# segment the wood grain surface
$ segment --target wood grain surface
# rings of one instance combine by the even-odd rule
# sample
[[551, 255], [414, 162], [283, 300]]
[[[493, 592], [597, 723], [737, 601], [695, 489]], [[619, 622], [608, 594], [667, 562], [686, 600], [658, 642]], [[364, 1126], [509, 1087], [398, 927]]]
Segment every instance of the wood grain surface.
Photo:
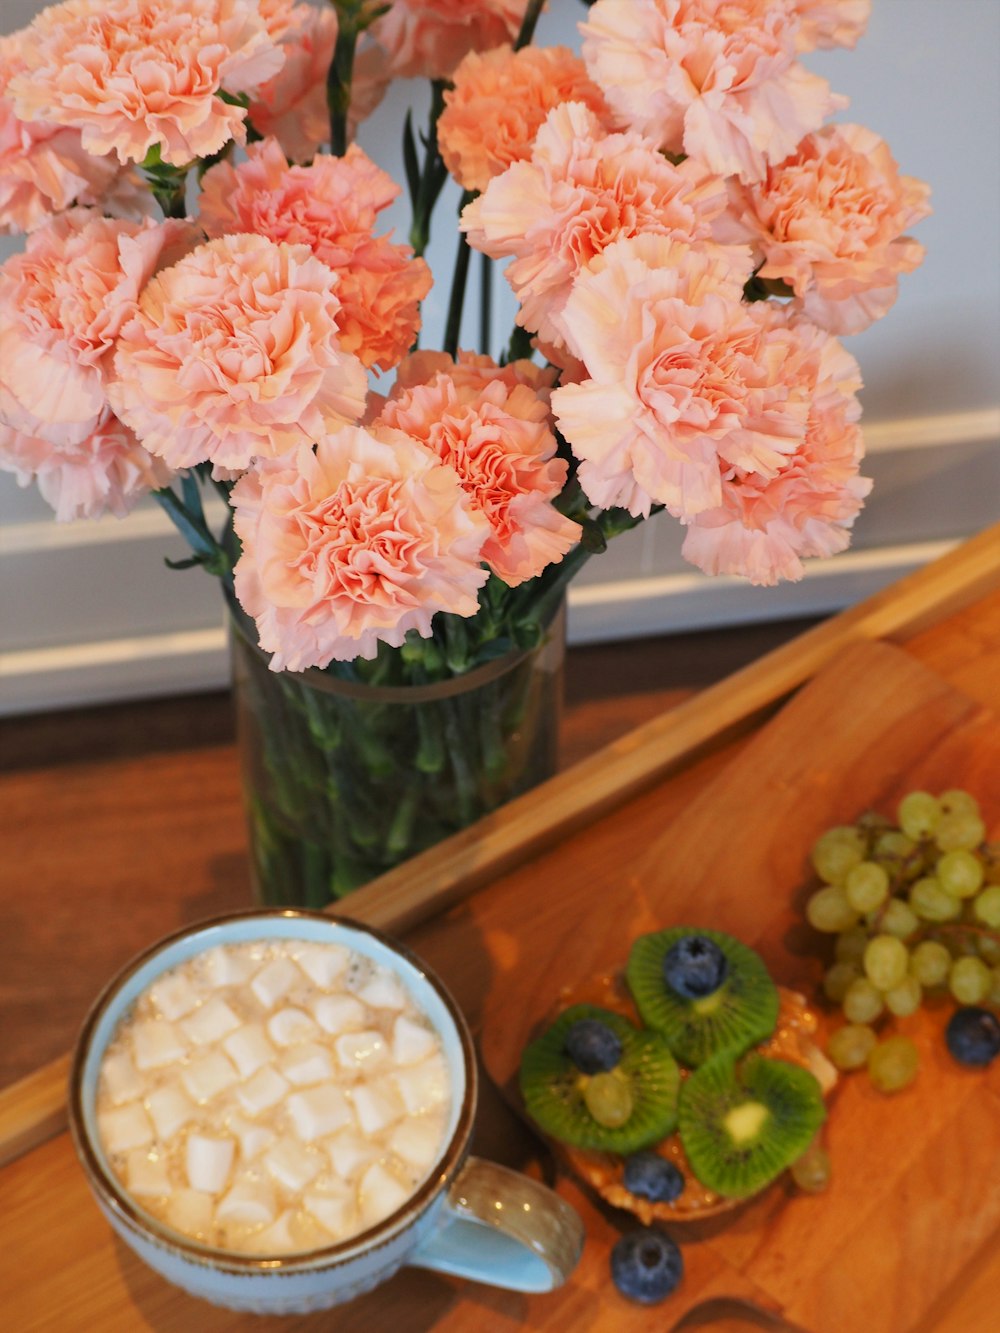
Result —
[[[688, 1305], [642, 1312], [618, 1299], [606, 1276], [607, 1256], [622, 1217], [596, 1205], [570, 1180], [557, 1183], [586, 1219], [588, 1239], [584, 1262], [564, 1291], [543, 1297], [522, 1297], [416, 1272], [403, 1272], [383, 1288], [335, 1315], [262, 1320], [231, 1314], [188, 1299], [155, 1277], [116, 1242], [97, 1212], [63, 1133], [0, 1170], [0, 1284], [7, 1322], [19, 1330], [141, 1330], [338, 1329], [422, 1333], [426, 1330], [622, 1330], [819, 1328], [811, 1291], [854, 1280], [842, 1265], [864, 1261], [866, 1246], [842, 1229], [835, 1270], [801, 1257], [818, 1210], [785, 1233], [777, 1250], [756, 1244], [757, 1208], [774, 1209], [780, 1226], [786, 1200], [779, 1189], [750, 1206], [734, 1225], [686, 1244]], [[583, 914], [587, 904], [605, 903], [603, 936], [627, 939], [651, 920], [648, 904], [632, 911], [619, 886], [651, 858], [666, 874], [671, 849], [654, 847], [676, 818], [697, 811], [704, 794], [753, 743], [737, 732], [699, 748], [642, 792], [493, 880], [471, 898], [407, 931], [407, 942], [443, 975], [486, 1047], [498, 1024], [508, 1028], [528, 1016], [525, 995], [503, 984], [549, 931], [588, 961], [594, 949], [554, 908], [557, 899]], [[95, 951], [128, 954], [166, 930], [150, 900], [169, 877], [181, 874], [181, 919], [208, 914], [245, 891], [242, 826], [229, 754], [208, 747], [188, 786], [165, 787], [184, 778], [176, 765], [154, 770], [159, 756], [139, 760], [99, 807], [84, 846], [62, 846], [56, 835], [28, 869], [72, 894], [74, 871], [94, 857], [117, 881], [117, 902], [134, 902], [136, 943], [124, 934], [103, 938], [99, 907], [82, 894], [69, 918]], [[868, 1211], [891, 1235], [902, 1217], [939, 1244], [927, 1279], [920, 1273], [917, 1294], [882, 1287], [871, 1295], [872, 1307], [892, 1299], [892, 1333], [994, 1333], [1000, 1260], [987, 1183], [976, 1182], [969, 1198], [983, 1239], [971, 1259], [969, 1224], [935, 1204], [953, 1175], [976, 1170], [972, 1146], [996, 1123], [996, 1086], [967, 1082], [967, 1097], [948, 1092], [940, 1111], [919, 1116], [932, 1121], [942, 1157], [910, 1175], [912, 1116], [879, 1147], [897, 1188], [880, 1192]], [[925, 714], [913, 717], [920, 743], [886, 738], [903, 774], [943, 762], [952, 743], [964, 763], [981, 742], [982, 706], [995, 702], [1000, 674], [1000, 594], [994, 592], [1000, 571], [996, 530], [979, 547], [968, 579], [950, 574], [926, 615], [915, 596], [889, 633], [905, 644], [905, 655], [940, 676]], [[486, 1081], [474, 1150], [543, 1176], [550, 1170], [547, 1155]], [[130, 812], [148, 829], [169, 818], [168, 805], [177, 807], [184, 839], [168, 857], [130, 828]], [[761, 948], [807, 969], [805, 942], [772, 941], [760, 935]], [[102, 842], [134, 839], [131, 878], [123, 874]], [[857, 793], [878, 781], [859, 765], [850, 774]], [[26, 909], [20, 928], [45, 932], [46, 924]], [[766, 873], [784, 875], [787, 852], [776, 851]], [[816, 791], [832, 791], [834, 778], [815, 775]], [[40, 787], [36, 799], [58, 797], [56, 786]], [[756, 879], [746, 890], [750, 902], [764, 890]], [[73, 991], [73, 976], [59, 977], [60, 991]], [[934, 1082], [954, 1073], [927, 1066]], [[39, 977], [35, 1008], [47, 995]], [[37, 817], [26, 796], [21, 815]], [[959, 1223], [957, 1240], [939, 1239]], [[88, 892], [101, 892], [87, 870]], [[96, 797], [93, 785], [78, 798]]]

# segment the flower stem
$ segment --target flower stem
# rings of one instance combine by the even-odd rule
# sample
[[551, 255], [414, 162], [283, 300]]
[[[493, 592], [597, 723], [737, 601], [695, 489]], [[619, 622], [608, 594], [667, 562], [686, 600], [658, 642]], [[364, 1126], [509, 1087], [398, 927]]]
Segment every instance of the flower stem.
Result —
[[[460, 232], [453, 275], [448, 314], [442, 349], [450, 356], [455, 357], [458, 347], [471, 252], [466, 236]], [[475, 196], [474, 192], [464, 191], [459, 204], [459, 214]]]
[[331, 154], [340, 158], [346, 153], [348, 144], [348, 116], [351, 98], [354, 59], [359, 31], [356, 16], [349, 5], [337, 5], [338, 17], [338, 31], [334, 52], [327, 75], [326, 86], [326, 95], [330, 124]]
[[514, 44], [514, 49], [518, 50], [527, 45], [532, 41], [535, 29], [545, 0], [529, 0], [520, 29]]
[[480, 269], [480, 352], [486, 355], [490, 355], [492, 325], [493, 261], [488, 255], [482, 253]]
[[417, 190], [409, 239], [415, 256], [423, 256], [429, 241], [431, 214], [449, 174], [438, 151], [437, 134], [437, 122], [444, 108], [444, 94], [446, 86], [442, 80], [433, 80], [432, 85], [432, 94], [428, 128], [422, 139], [424, 146], [424, 159]]

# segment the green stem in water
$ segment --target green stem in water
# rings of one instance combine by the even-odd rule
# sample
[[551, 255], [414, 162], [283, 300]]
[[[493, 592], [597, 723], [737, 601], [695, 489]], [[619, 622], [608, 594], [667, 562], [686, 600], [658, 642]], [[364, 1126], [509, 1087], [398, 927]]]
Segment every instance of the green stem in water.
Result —
[[487, 255], [482, 253], [480, 272], [480, 352], [486, 355], [490, 354], [492, 320], [493, 270], [493, 260]]
[[326, 95], [330, 126], [331, 154], [340, 158], [346, 153], [348, 145], [348, 116], [351, 98], [354, 60], [359, 31], [356, 14], [351, 12], [352, 7], [347, 5], [337, 5], [338, 17], [338, 32], [334, 52], [327, 75], [326, 86]]

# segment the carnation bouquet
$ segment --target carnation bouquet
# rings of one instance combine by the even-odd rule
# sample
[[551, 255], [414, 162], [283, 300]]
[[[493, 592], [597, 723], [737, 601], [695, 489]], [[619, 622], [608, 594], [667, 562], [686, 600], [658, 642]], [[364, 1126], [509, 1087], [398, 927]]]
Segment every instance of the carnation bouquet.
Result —
[[[256, 768], [268, 774], [268, 798], [249, 792], [258, 874], [321, 903], [482, 813], [538, 777], [524, 737], [530, 712], [554, 707], [495, 669], [544, 645], [572, 574], [617, 534], [664, 510], [685, 527], [684, 556], [708, 574], [738, 574], [759, 585], [801, 577], [803, 560], [842, 551], [870, 484], [862, 475], [858, 364], [838, 340], [884, 316], [923, 249], [904, 232], [928, 212], [926, 185], [899, 173], [887, 146], [868, 128], [829, 120], [847, 104], [799, 60], [815, 47], [853, 46], [865, 28], [870, 0], [599, 0], [580, 12], [581, 50], [533, 44], [542, 0], [64, 0], [0, 43], [0, 229], [28, 233], [23, 251], [0, 266], [0, 466], [38, 486], [61, 520], [124, 512], [150, 492], [189, 541], [191, 564], [218, 577], [232, 610], [253, 691], [273, 693], [257, 714]], [[458, 346], [471, 250], [495, 262], [517, 305], [506, 345]], [[359, 144], [359, 130], [393, 79], [413, 79], [415, 104], [400, 127], [406, 181], [396, 182]], [[433, 276], [424, 257], [438, 200], [450, 175], [462, 190], [454, 272]], [[421, 308], [434, 281], [450, 285], [441, 345], [421, 343]], [[382, 230], [380, 216], [405, 187], [412, 221], [407, 245]], [[402, 728], [389, 703], [403, 689], [425, 707]], [[484, 690], [464, 712], [455, 682], [476, 675]], [[333, 860], [324, 848], [332, 826], [352, 847]], [[214, 526], [205, 493], [225, 498], [227, 520]]]

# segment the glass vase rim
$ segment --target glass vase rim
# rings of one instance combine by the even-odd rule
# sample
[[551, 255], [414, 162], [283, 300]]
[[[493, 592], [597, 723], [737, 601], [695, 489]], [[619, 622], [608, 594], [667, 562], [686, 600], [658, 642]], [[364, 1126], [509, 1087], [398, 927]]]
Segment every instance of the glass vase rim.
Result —
[[[564, 597], [544, 625], [544, 635], [533, 648], [514, 649], [463, 673], [425, 684], [399, 685], [382, 685], [346, 680], [314, 667], [295, 672], [283, 671], [273, 674], [294, 680], [323, 693], [370, 702], [415, 704], [440, 700], [473, 691], [502, 677], [543, 650], [548, 642], [551, 631], [566, 614]], [[232, 630], [261, 661], [269, 666], [270, 656], [259, 644], [248, 628], [251, 623], [242, 610], [227, 599], [227, 609]]]

